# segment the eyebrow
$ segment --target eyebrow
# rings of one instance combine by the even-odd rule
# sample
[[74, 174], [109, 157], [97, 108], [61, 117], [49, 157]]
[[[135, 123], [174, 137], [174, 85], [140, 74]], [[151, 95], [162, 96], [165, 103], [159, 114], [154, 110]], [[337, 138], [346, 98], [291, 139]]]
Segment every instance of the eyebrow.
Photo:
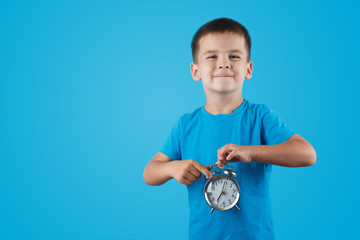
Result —
[[[229, 50], [226, 52], [237, 52], [242, 54], [244, 53], [240, 50], [234, 49], [236, 50]], [[209, 54], [207, 53], [219, 52], [216, 50], [208, 50], [202, 55]]]

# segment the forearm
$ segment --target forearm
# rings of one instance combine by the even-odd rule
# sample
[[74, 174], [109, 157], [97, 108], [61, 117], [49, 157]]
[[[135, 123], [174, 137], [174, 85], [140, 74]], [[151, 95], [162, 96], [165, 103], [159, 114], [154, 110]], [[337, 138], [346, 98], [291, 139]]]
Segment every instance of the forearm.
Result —
[[156, 186], [161, 185], [173, 178], [177, 180], [180, 183], [189, 186], [198, 179], [202, 177], [203, 173], [207, 178], [211, 178], [213, 174], [209, 171], [210, 167], [203, 165], [196, 161], [191, 159], [183, 160], [172, 160], [161, 152], [159, 152], [149, 163], [146, 167], [143, 173], [143, 177], [146, 183], [150, 185]]
[[313, 147], [305, 141], [293, 140], [279, 144], [273, 145], [261, 145], [249, 146], [251, 154], [251, 161], [276, 165], [287, 167], [301, 167], [314, 165], [316, 160], [316, 153]]
[[166, 162], [154, 160], [151, 160], [147, 166], [146, 167], [143, 173], [143, 177], [145, 181], [148, 185], [157, 186], [164, 184], [166, 182], [172, 178], [170, 174], [169, 173], [169, 166], [172, 162]]

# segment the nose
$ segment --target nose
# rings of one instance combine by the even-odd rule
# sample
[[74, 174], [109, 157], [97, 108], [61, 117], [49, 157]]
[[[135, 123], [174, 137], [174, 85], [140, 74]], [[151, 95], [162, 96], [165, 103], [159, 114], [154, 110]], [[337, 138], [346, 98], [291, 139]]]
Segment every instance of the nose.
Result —
[[218, 68], [223, 69], [223, 68], [230, 69], [230, 63], [226, 61], [221, 61], [218, 66]]

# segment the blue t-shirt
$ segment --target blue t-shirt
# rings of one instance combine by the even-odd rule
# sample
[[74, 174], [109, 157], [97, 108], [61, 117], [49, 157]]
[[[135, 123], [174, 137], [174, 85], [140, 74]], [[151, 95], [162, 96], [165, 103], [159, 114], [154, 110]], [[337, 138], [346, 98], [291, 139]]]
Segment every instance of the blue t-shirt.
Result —
[[[207, 112], [203, 106], [190, 113], [184, 114], [173, 127], [171, 132], [160, 151], [173, 160], [183, 160], [192, 159], [204, 165], [211, 165], [217, 162], [217, 150], [227, 144], [248, 145], [271, 145], [285, 142], [295, 133], [277, 116], [264, 104], [254, 104], [244, 99], [241, 105], [230, 114], [221, 114], [213, 115]], [[229, 167], [233, 166], [237, 176], [237, 180], [240, 187], [240, 198], [238, 204], [240, 211], [234, 208], [227, 211], [219, 211], [215, 210], [213, 214], [210, 214], [211, 207], [206, 203], [204, 196], [204, 187], [206, 182], [203, 177], [188, 187], [190, 212], [189, 225], [189, 238], [193, 240], [204, 239], [208, 240], [217, 239], [244, 239], [248, 240], [255, 239], [274, 239], [274, 233], [269, 188], [270, 175], [272, 165], [254, 162], [247, 163], [237, 162], [229, 163]]]

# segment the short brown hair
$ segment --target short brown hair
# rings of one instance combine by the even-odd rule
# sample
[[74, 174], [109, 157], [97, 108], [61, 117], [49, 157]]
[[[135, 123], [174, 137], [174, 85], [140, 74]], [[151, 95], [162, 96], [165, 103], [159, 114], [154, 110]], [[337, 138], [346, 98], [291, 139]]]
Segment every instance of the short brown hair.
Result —
[[250, 61], [251, 45], [251, 39], [247, 29], [241, 24], [238, 22], [232, 19], [228, 18], [217, 18], [205, 24], [198, 29], [193, 38], [191, 44], [192, 51], [192, 55], [194, 63], [197, 63], [197, 56], [199, 48], [199, 42], [202, 37], [210, 33], [235, 33], [239, 34], [245, 38], [245, 45], [248, 51], [248, 56], [247, 60]]

